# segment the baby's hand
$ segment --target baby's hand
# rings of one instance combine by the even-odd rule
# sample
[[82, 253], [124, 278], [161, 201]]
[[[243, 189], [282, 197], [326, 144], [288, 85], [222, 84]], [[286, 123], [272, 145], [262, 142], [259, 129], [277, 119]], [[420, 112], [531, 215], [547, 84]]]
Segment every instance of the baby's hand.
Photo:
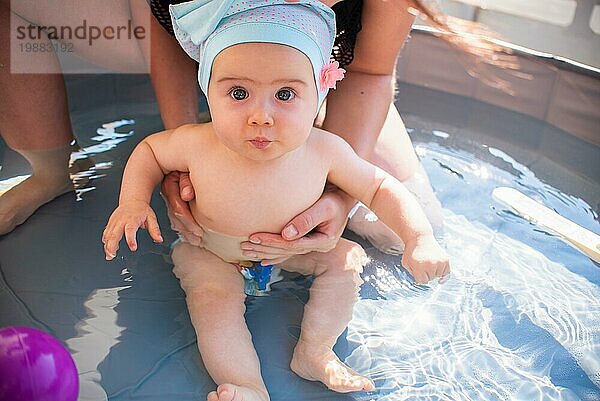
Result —
[[128, 245], [131, 251], [135, 251], [137, 248], [136, 233], [139, 227], [147, 229], [151, 237], [154, 241], [159, 243], [163, 241], [157, 219], [155, 214], [147, 202], [141, 201], [130, 201], [120, 204], [118, 208], [113, 212], [102, 235], [106, 260], [113, 260], [119, 247], [119, 243], [124, 233]]
[[445, 251], [438, 243], [433, 235], [425, 235], [416, 238], [414, 241], [407, 241], [402, 259], [402, 264], [412, 275], [416, 283], [420, 284], [424, 284], [436, 277], [440, 277], [441, 280], [450, 273], [450, 266], [448, 257]]

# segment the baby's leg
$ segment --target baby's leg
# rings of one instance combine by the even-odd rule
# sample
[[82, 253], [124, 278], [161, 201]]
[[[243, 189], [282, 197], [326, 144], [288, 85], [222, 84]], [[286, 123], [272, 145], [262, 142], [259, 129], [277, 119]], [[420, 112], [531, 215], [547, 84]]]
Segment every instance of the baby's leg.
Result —
[[316, 276], [310, 291], [310, 298], [305, 307], [300, 336], [290, 365], [292, 370], [300, 376], [308, 380], [318, 380], [334, 391], [346, 392], [375, 389], [372, 381], [356, 373], [338, 359], [332, 350], [337, 339], [345, 329], [352, 316], [353, 305], [357, 300], [359, 286], [362, 282], [360, 275], [367, 259], [366, 255], [360, 245], [341, 238], [337, 245], [332, 251], [325, 253], [315, 252], [295, 257], [282, 264], [284, 269]]
[[233, 264], [227, 263], [208, 251], [182, 242], [176, 246], [172, 254], [175, 275], [179, 278], [181, 285], [185, 292], [191, 320], [197, 335], [198, 346], [204, 363], [210, 375], [218, 386], [217, 390], [208, 394], [207, 401], [252, 401], [268, 401], [269, 397], [260, 373], [260, 363], [252, 343], [251, 336], [244, 319], [245, 299], [243, 279]]

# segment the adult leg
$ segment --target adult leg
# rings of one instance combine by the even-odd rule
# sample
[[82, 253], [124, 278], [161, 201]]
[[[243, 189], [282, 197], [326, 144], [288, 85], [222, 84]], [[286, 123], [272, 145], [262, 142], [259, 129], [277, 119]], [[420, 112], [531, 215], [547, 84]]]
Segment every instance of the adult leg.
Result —
[[[32, 166], [33, 175], [27, 179], [0, 196], [0, 235], [10, 232], [15, 226], [24, 222], [38, 207], [59, 195], [73, 189], [68, 170], [72, 142], [74, 138], [69, 117], [64, 82], [62, 74], [10, 74], [10, 18], [24, 22], [19, 16], [11, 13], [8, 1], [1, 1], [0, 6], [0, 94], [0, 133], [8, 146], [24, 156]], [[58, 61], [53, 52], [36, 53], [37, 60], [45, 56], [44, 62], [49, 68], [58, 67]]]
[[244, 320], [245, 304], [244, 283], [241, 275], [233, 265], [225, 262], [210, 252], [186, 243], [179, 243], [173, 251], [172, 256], [174, 264], [174, 272], [186, 294], [186, 298], [191, 320], [197, 335], [198, 345], [203, 361], [210, 375], [218, 386], [217, 390], [208, 394], [207, 401], [249, 401], [253, 400], [268, 401], [269, 397], [260, 373], [260, 363], [252, 342], [251, 335]]
[[294, 257], [282, 264], [283, 269], [316, 276], [309, 292], [310, 298], [304, 309], [304, 314], [301, 326], [301, 333], [290, 365], [292, 370], [300, 376], [308, 380], [318, 380], [334, 391], [345, 392], [375, 389], [373, 382], [355, 372], [338, 359], [333, 350], [334, 345], [352, 317], [353, 306], [357, 300], [359, 287], [362, 282], [360, 274], [367, 260], [366, 254], [358, 244], [341, 238], [336, 247], [328, 253], [315, 252]]
[[[337, 90], [330, 92], [327, 99], [327, 108], [323, 128], [341, 136], [352, 146], [359, 155], [382, 168], [404, 183], [417, 198], [434, 227], [441, 227], [441, 208], [415, 152], [412, 143], [400, 116], [393, 103], [393, 76], [368, 74], [350, 70], [344, 80], [339, 83]], [[379, 249], [386, 252], [397, 253], [403, 249], [403, 244], [399, 237], [377, 219], [375, 215], [365, 207], [360, 207], [349, 220], [348, 228], [368, 240]], [[371, 109], [376, 110], [384, 109], [387, 113], [370, 113]], [[348, 119], [348, 113], [353, 113], [353, 119]]]
[[423, 208], [434, 228], [442, 225], [441, 205], [434, 193], [427, 175], [414, 150], [413, 145], [398, 111], [395, 106], [391, 104], [384, 126], [371, 156], [370, 161], [386, 170], [399, 179], [415, 196]]
[[172, 129], [184, 124], [198, 123], [198, 85], [196, 81], [197, 65], [195, 61], [189, 57], [179, 45], [174, 37], [164, 30], [157, 20], [152, 16], [151, 25], [151, 43], [150, 66], [151, 78], [165, 129]]
[[[326, 117], [322, 127], [341, 136], [348, 141], [359, 155], [384, 169], [408, 186], [417, 196], [432, 221], [439, 215], [439, 205], [436, 213], [433, 209], [437, 201], [431, 201], [431, 197], [435, 198], [414, 151], [409, 137], [397, 111], [393, 105], [396, 62], [399, 53], [410, 31], [414, 18], [411, 1], [394, 1], [364, 0], [361, 18], [362, 29], [357, 36], [352, 64], [346, 66], [347, 72], [346, 77], [340, 82], [336, 90], [329, 92]], [[381, 249], [388, 248], [390, 243], [396, 243], [400, 240], [388, 229], [379, 220], [367, 219], [369, 211], [361, 208], [347, 226], [359, 234], [371, 240], [374, 245]]]
[[[383, 127], [372, 152], [366, 157], [369, 161], [385, 170], [400, 180], [413, 194], [419, 202], [433, 227], [435, 233], [443, 232], [443, 219], [441, 211], [441, 205], [432, 188], [427, 175], [416, 155], [412, 143], [402, 120], [395, 106], [391, 104]], [[366, 207], [361, 206], [349, 221], [348, 228], [367, 239], [379, 249], [389, 253], [397, 253], [403, 251], [403, 243], [395, 233], [381, 222]]]
[[[114, 29], [107, 34], [103, 34], [92, 41], [92, 35], [98, 35], [97, 31], [93, 33], [88, 31], [84, 36], [74, 32], [71, 36], [67, 30], [64, 34], [65, 42], [69, 43], [69, 49], [80, 58], [97, 66], [124, 73], [144, 73], [148, 71], [143, 54], [148, 43], [149, 33], [147, 32], [150, 10], [145, 0], [117, 0], [87, 1], [84, 6], [80, 0], [20, 0], [13, 1], [11, 5], [13, 14], [21, 16], [27, 21], [20, 25], [26, 27], [30, 25], [63, 28], [71, 28], [73, 31], [84, 24], [102, 29], [106, 27]], [[46, 71], [61, 71], [61, 69], [50, 70], [47, 65], [43, 64], [41, 59], [36, 58], [35, 64], [22, 63], [21, 68], [25, 69], [31, 66], [33, 72], [44, 72], [39, 70], [40, 65]], [[134, 10], [136, 14], [135, 28], [144, 30], [138, 34], [127, 30], [132, 21]], [[29, 37], [26, 42], [34, 42]], [[11, 0], [0, 0], [9, 3]], [[147, 17], [142, 19], [144, 12]], [[33, 33], [34, 38], [38, 33]]]

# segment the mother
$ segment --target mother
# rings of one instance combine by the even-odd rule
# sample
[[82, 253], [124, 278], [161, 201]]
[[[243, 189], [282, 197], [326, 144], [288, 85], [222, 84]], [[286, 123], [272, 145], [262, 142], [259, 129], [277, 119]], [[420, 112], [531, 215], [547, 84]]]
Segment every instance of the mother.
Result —
[[[449, 32], [453, 30], [419, 0], [321, 0], [336, 12], [338, 33], [332, 56], [347, 70], [346, 76], [328, 96], [324, 118], [319, 122], [324, 129], [342, 136], [364, 158], [381, 167], [403, 182], [418, 198], [433, 226], [441, 226], [440, 205], [432, 190], [427, 177], [415, 153], [406, 129], [394, 104], [394, 71], [399, 52], [408, 36], [418, 10], [431, 18]], [[174, 38], [168, 10], [169, 0], [150, 0], [153, 15], [152, 34], [153, 41], [151, 63], [152, 79], [166, 129], [197, 121], [198, 99], [195, 80], [197, 65], [181, 49]], [[248, 257], [257, 257], [271, 263], [279, 263], [293, 255], [332, 249], [339, 238], [355, 201], [335, 188], [327, 188], [319, 201], [288, 223], [280, 234], [256, 233], [242, 247]], [[163, 181], [162, 191], [170, 207], [175, 226], [190, 243], [202, 235], [200, 227], [195, 224], [186, 202], [194, 198], [194, 191], [186, 174], [173, 173]], [[385, 225], [364, 217], [369, 211], [362, 207], [355, 209], [348, 227], [368, 239], [380, 249], [397, 249], [402, 243]], [[413, 279], [424, 284], [435, 277], [417, 273]]]

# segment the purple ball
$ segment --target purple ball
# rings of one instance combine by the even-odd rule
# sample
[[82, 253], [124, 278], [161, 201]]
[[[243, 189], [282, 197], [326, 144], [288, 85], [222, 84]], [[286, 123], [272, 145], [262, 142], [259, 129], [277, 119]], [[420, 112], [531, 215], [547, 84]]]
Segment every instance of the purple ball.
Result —
[[6, 327], [0, 330], [0, 401], [77, 401], [79, 386], [78, 374], [73, 359], [65, 347], [57, 340], [46, 333], [36, 329], [27, 327]]

